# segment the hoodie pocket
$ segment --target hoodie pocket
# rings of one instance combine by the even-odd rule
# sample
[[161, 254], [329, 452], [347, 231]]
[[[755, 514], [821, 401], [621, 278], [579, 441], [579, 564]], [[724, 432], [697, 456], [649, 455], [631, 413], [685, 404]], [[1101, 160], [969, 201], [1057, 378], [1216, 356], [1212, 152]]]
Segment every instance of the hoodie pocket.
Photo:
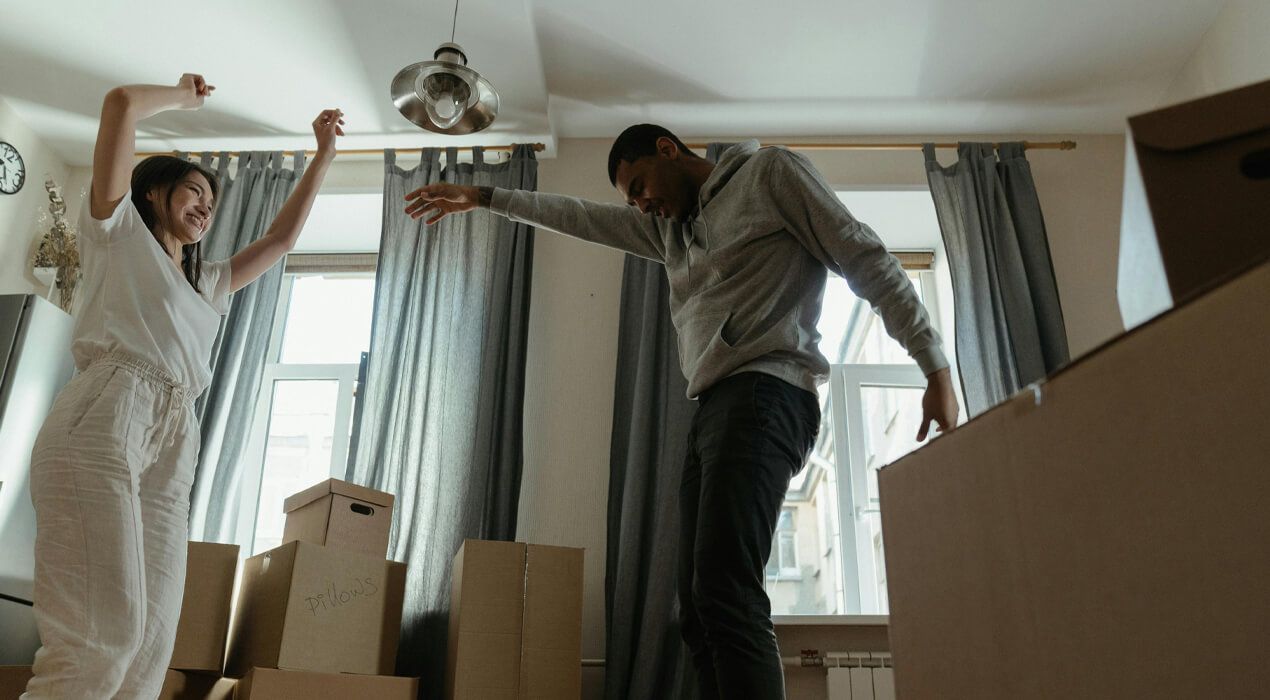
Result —
[[677, 334], [678, 347], [682, 367], [690, 378], [695, 369], [700, 366], [706, 356], [721, 349], [730, 351], [732, 347], [725, 335], [725, 329], [733, 314], [728, 312], [710, 314], [688, 320]]

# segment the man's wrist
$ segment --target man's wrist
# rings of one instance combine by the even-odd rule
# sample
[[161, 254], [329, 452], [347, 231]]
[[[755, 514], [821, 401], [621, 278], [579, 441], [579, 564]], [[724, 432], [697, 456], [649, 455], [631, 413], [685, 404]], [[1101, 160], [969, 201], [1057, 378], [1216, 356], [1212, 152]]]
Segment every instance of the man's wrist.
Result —
[[491, 206], [494, 188], [486, 186], [476, 187], [478, 193], [477, 198], [477, 204], [481, 207], [488, 208]]

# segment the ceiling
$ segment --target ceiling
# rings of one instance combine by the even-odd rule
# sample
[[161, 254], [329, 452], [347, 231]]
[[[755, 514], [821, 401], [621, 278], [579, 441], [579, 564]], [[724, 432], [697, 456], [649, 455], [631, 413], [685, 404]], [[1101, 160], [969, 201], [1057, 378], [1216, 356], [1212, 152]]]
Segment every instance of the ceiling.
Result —
[[139, 150], [274, 149], [311, 145], [308, 125], [320, 109], [339, 105], [348, 116], [347, 149], [545, 141], [551, 150], [561, 137], [610, 137], [636, 120], [660, 122], [688, 137], [1098, 133], [1121, 132], [1125, 116], [1154, 107], [1214, 21], [1225, 0], [801, 0], [675, 0], [461, 0], [455, 38], [466, 50], [470, 66], [494, 82], [503, 105], [492, 129], [469, 137], [443, 137], [421, 131], [394, 111], [387, 86], [401, 66], [431, 58], [436, 45], [450, 39], [452, 0], [218, 0], [186, 4], [68, 0], [59, 3], [7, 2], [0, 25], [0, 98], [71, 164], [88, 165], [102, 96], [113, 85], [132, 82], [172, 83], [183, 72], [201, 72], [218, 88], [201, 113], [165, 113], [142, 122]]

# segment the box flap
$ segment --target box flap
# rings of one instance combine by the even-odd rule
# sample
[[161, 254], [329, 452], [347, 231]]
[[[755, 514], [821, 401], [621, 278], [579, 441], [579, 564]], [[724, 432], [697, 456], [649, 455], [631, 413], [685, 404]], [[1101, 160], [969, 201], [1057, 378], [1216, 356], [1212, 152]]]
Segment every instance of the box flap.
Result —
[[527, 549], [519, 690], [520, 698], [578, 698], [581, 694], [582, 613], [584, 553], [582, 549], [554, 546], [528, 544]]
[[338, 494], [383, 507], [391, 507], [395, 501], [394, 495], [336, 479], [329, 479], [290, 496], [284, 501], [284, 512], [290, 512], [332, 493]]
[[1135, 142], [1155, 149], [1177, 151], [1234, 138], [1261, 131], [1270, 131], [1270, 80], [1242, 88], [1183, 103], [1163, 109], [1131, 117], [1129, 123]]

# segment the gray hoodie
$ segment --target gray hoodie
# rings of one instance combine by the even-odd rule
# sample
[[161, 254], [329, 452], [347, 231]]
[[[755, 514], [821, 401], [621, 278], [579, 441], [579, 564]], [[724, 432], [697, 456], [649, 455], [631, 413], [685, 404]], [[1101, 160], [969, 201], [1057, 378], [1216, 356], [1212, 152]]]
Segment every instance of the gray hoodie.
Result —
[[725, 377], [745, 371], [763, 372], [813, 392], [828, 378], [829, 364], [819, 350], [818, 324], [828, 271], [844, 277], [853, 291], [872, 305], [892, 337], [899, 341], [927, 375], [948, 366], [939, 338], [906, 274], [872, 229], [854, 219], [806, 157], [781, 147], [761, 147], [753, 140], [728, 148], [699, 192], [697, 215], [689, 222], [672, 221], [620, 204], [602, 204], [563, 195], [495, 189], [490, 209], [513, 220], [612, 247], [664, 264], [669, 281], [671, 316], [677, 330], [681, 368], [688, 381], [688, 397], [694, 398]]

